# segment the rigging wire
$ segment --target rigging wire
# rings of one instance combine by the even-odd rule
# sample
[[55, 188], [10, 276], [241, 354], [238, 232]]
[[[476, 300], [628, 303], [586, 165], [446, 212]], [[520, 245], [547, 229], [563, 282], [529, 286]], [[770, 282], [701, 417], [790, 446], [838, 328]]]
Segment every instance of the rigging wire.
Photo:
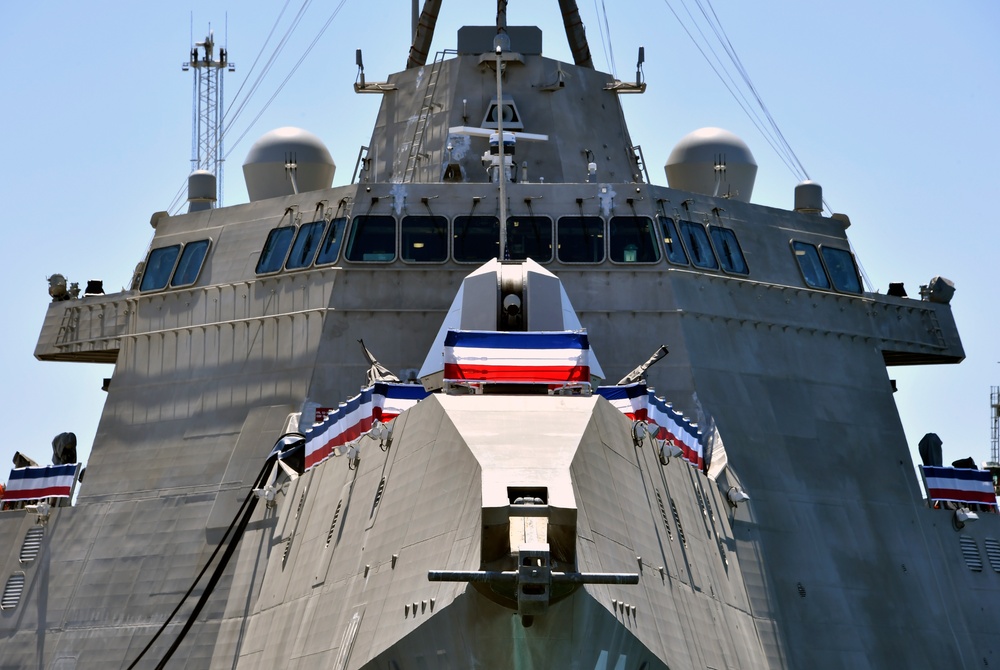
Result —
[[227, 157], [250, 131], [257, 121], [258, 121], [308, 56], [324, 34], [348, 0], [341, 0], [338, 4], [318, 33], [286, 76], [274, 92], [240, 136], [236, 140], [231, 148], [226, 152], [225, 157]]
[[[685, 21], [669, 0], [664, 0], [665, 4], [716, 75], [779, 158], [799, 181], [810, 180], [810, 175], [791, 146], [752, 80], [723, 26], [710, 0], [692, 0], [701, 16], [700, 22], [685, 0], [679, 0], [689, 20]], [[871, 291], [873, 286], [855, 251], [854, 256], [863, 282]], [[717, 53], [712, 41], [702, 28], [702, 24], [706, 24], [731, 65]], [[829, 212], [833, 211], [824, 198], [823, 205]]]
[[610, 29], [605, 2], [605, 0], [601, 0], [601, 7], [603, 15], [603, 20], [604, 28], [602, 34], [606, 33], [608, 42], [607, 52], [610, 56], [611, 73], [617, 80], [617, 72], [613, 50], [613, 42], [611, 36]]
[[[264, 54], [267, 46], [274, 36], [291, 0], [287, 0], [276, 18], [266, 39], [238, 90], [233, 102], [224, 113], [223, 127], [220, 142], [230, 134], [235, 123], [247, 109], [249, 104], [258, 92], [310, 7], [313, 0], [304, 0], [257, 74], [254, 77], [254, 71]], [[340, 0], [309, 45], [266, 102], [235, 141], [231, 143], [222, 159], [228, 158], [255, 125], [317, 44], [348, 0]], [[182, 208], [185, 198], [187, 179], [185, 178], [171, 202], [168, 211], [175, 215]], [[246, 89], [242, 99], [238, 96]]]
[[798, 176], [792, 163], [779, 147], [777, 142], [767, 130], [759, 118], [751, 111], [749, 103], [746, 99], [734, 90], [735, 83], [731, 84], [724, 75], [720, 72], [720, 68], [725, 69], [725, 64], [720, 60], [714, 63], [705, 50], [709, 45], [703, 46], [698, 40], [685, 22], [671, 4], [669, 0], [663, 1], [713, 71], [763, 137], [794, 176]]
[[[239, 87], [233, 97], [233, 100], [238, 100], [243, 90], [260, 60], [267, 46], [270, 42], [281, 20], [291, 1], [292, 0], [286, 0], [281, 10], [273, 23], [270, 31], [261, 46], [254, 60]], [[226, 121], [232, 110], [232, 105], [224, 111], [223, 121], [224, 127]]]
[[[611, 59], [608, 50], [608, 40], [605, 35], [605, 27], [598, 17], [597, 22], [606, 64], [609, 69], [611, 69]], [[594, 8], [595, 14], [599, 16], [600, 12], [598, 6], [598, 0], [594, 0]]]
[[754, 98], [767, 119], [781, 145], [787, 152], [788, 156], [798, 168], [800, 175], [809, 180], [809, 174], [790, 145], [755, 86], [731, 42], [714, 9], [710, 0], [704, 0], [711, 12], [711, 19], [702, 4], [702, 0], [695, 0], [706, 19], [709, 23], [723, 47], [729, 55]]

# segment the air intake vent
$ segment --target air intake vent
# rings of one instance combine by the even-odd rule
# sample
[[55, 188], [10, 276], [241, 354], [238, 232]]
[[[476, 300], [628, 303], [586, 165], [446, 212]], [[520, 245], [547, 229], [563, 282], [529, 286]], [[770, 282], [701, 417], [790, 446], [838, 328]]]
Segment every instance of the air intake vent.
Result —
[[1000, 573], [1000, 542], [993, 538], [986, 538], [984, 542], [988, 559], [993, 570], [996, 572]]
[[700, 487], [696, 487], [695, 490], [696, 496], [703, 513], [703, 516], [708, 517], [708, 512], [705, 504], [705, 500]]
[[966, 536], [962, 536], [959, 538], [962, 554], [970, 570], [979, 572], [984, 568], [977, 544], [973, 538]]
[[709, 497], [705, 495], [704, 500], [708, 513], [709, 518], [714, 524], [715, 520], [714, 511]]
[[3, 592], [2, 599], [0, 599], [0, 610], [13, 610], [18, 604], [24, 588], [25, 581], [25, 577], [24, 573], [15, 573], [9, 577]]
[[669, 539], [672, 540], [673, 536], [660, 492], [657, 490], [655, 491], [661, 517]]
[[298, 519], [302, 512], [304, 508], [305, 499], [308, 491], [308, 487], [302, 491], [299, 502], [294, 519]]
[[342, 498], [338, 503], [328, 533], [326, 540], [326, 545], [327, 547], [331, 544], [342, 507]]
[[44, 526], [33, 526], [28, 531], [23, 542], [20, 554], [19, 559], [22, 564], [28, 564], [34, 561], [40, 551], [43, 538], [44, 538]]
[[716, 536], [719, 552], [723, 565], [728, 566], [728, 559], [724, 544], [721, 535]]
[[679, 538], [686, 548], [687, 544], [685, 534], [680, 519], [678, 509], [674, 501], [671, 496], [670, 500], [670, 504], [676, 527]]
[[387, 478], [383, 477], [381, 479], [375, 496], [370, 514], [370, 517], [373, 516], [380, 502], [385, 489], [386, 479]]

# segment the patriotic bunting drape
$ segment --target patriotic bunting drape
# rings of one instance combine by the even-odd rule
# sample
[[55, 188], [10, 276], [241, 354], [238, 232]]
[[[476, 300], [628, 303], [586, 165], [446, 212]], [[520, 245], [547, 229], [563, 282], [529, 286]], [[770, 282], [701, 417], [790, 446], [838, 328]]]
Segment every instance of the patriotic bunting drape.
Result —
[[[350, 444], [371, 429], [375, 422], [387, 423], [429, 395], [421, 385], [378, 383], [363, 391], [330, 413], [328, 417], [306, 434], [305, 468], [310, 469], [330, 457], [345, 453]], [[669, 403], [657, 397], [642, 382], [629, 385], [600, 387], [596, 391], [630, 419], [644, 421], [656, 429], [649, 432], [659, 440], [670, 440], [682, 450], [684, 459], [700, 469], [704, 469], [704, 453], [698, 428], [673, 409]]]
[[18, 468], [12, 469], [8, 481], [6, 491], [3, 497], [4, 501], [15, 501], [32, 500], [51, 497], [70, 497], [71, 495], [79, 464], [71, 464]]
[[326, 419], [306, 434], [306, 445], [305, 468], [310, 469], [333, 455], [342, 453], [350, 443], [369, 431], [375, 422], [387, 423], [428, 395], [421, 385], [376, 383], [330, 412]]
[[996, 506], [997, 500], [993, 486], [991, 473], [987, 470], [965, 469], [952, 467], [930, 466], [920, 465], [926, 482], [928, 498], [932, 500], [950, 501], [962, 503], [975, 503]]
[[644, 383], [639, 382], [628, 385], [597, 387], [596, 392], [603, 397], [632, 420], [641, 420], [657, 429], [650, 433], [658, 439], [671, 441], [683, 451], [683, 457], [692, 465], [704, 470], [704, 451], [700, 434], [698, 428], [672, 407], [670, 403], [654, 395]]
[[466, 382], [567, 383], [590, 383], [589, 354], [589, 342], [586, 332], [563, 331], [551, 332], [508, 332], [449, 330], [445, 339], [444, 362], [444, 380]]

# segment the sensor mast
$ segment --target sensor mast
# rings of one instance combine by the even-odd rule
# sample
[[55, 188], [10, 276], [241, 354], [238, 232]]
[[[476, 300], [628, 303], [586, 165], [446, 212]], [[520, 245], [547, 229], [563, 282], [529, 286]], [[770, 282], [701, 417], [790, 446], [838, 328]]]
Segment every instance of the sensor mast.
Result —
[[223, 76], [225, 71], [234, 71], [235, 63], [229, 62], [226, 48], [219, 48], [216, 56], [214, 37], [211, 27], [204, 41], [195, 43], [190, 52], [190, 61], [182, 64], [183, 71], [194, 70], [192, 165], [192, 171], [206, 170], [216, 175], [218, 207], [223, 205], [223, 169], [224, 165], [223, 132], [224, 109], [223, 104]]

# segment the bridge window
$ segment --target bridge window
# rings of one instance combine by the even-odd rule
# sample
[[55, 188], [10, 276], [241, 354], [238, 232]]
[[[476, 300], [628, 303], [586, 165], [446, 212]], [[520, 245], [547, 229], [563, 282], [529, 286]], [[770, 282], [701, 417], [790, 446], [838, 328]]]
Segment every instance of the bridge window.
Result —
[[192, 285], [197, 281], [210, 245], [210, 240], [204, 239], [185, 244], [170, 283], [171, 287], [180, 287]]
[[362, 215], [354, 218], [347, 242], [345, 256], [347, 260], [355, 262], [389, 262], [395, 260], [396, 250], [396, 231], [395, 220], [392, 216], [384, 215]]
[[615, 262], [634, 263], [654, 263], [660, 261], [660, 250], [652, 220], [648, 217], [640, 216], [617, 216], [611, 218], [609, 223], [610, 245], [610, 259]]
[[401, 251], [402, 259], [409, 262], [428, 263], [445, 262], [447, 258], [448, 223], [446, 218], [442, 216], [407, 216], [401, 220]]
[[146, 262], [140, 286], [140, 291], [147, 291], [163, 289], [167, 284], [181, 250], [181, 244], [176, 244], [151, 250]]
[[346, 217], [339, 217], [332, 220], [317, 257], [316, 264], [320, 265], [333, 263], [337, 260], [343, 240], [345, 227], [347, 221]]
[[278, 272], [283, 265], [296, 230], [294, 226], [286, 226], [272, 229], [269, 233], [255, 269], [257, 274], [266, 274]]
[[509, 260], [523, 260], [530, 258], [540, 263], [545, 263], [552, 260], [552, 223], [550, 218], [542, 216], [513, 216], [507, 218], [506, 241], [507, 246], [506, 253]]
[[284, 267], [289, 270], [304, 268], [312, 264], [324, 232], [326, 220], [320, 220], [300, 225]]
[[494, 216], [457, 216], [453, 222], [453, 258], [459, 262], [482, 263], [499, 256], [499, 219]]
[[717, 226], [709, 226], [712, 241], [718, 254], [720, 262], [724, 270], [730, 273], [748, 275], [749, 271], [747, 264], [734, 231], [730, 229]]
[[680, 231], [682, 239], [690, 254], [691, 262], [697, 267], [705, 269], [718, 270], [719, 266], [711, 246], [706, 230], [702, 225], [689, 221], [681, 220], [680, 225]]
[[849, 251], [830, 247], [821, 246], [821, 253], [824, 261], [836, 290], [851, 293], [861, 293], [861, 284], [853, 256]]
[[811, 244], [799, 241], [792, 241], [791, 245], [806, 285], [813, 288], [830, 289], [830, 282], [822, 263], [817, 248]]
[[661, 227], [661, 232], [668, 260], [673, 263], [683, 265], [689, 264], [686, 252], [677, 234], [674, 222], [670, 217], [662, 216], [658, 217]]
[[603, 261], [605, 256], [604, 241], [604, 222], [602, 218], [591, 216], [566, 216], [559, 219], [557, 223], [557, 256], [560, 261], [566, 263], [598, 263]]

